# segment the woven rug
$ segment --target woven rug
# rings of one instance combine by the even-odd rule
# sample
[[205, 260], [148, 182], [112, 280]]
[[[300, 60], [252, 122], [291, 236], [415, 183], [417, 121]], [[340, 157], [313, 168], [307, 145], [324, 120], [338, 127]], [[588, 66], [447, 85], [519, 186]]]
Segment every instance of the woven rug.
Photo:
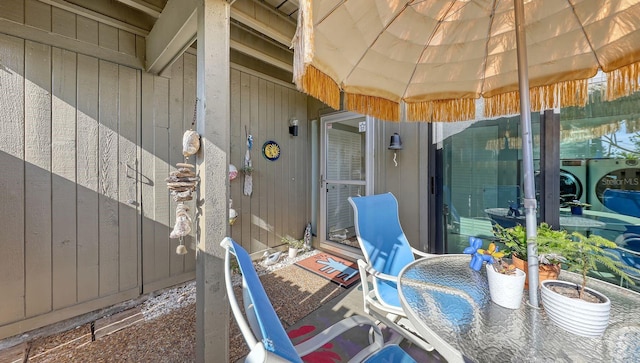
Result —
[[360, 279], [356, 263], [327, 253], [319, 253], [295, 263], [295, 264], [315, 274], [346, 288], [350, 287]]

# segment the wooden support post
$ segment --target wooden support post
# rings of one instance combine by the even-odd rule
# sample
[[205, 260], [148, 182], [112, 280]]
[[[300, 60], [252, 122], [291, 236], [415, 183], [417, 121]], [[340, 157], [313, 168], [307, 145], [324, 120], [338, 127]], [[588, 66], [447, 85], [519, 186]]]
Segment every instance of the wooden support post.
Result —
[[198, 7], [197, 51], [197, 130], [201, 137], [201, 148], [197, 156], [197, 172], [201, 179], [197, 208], [197, 223], [196, 286], [197, 290], [196, 315], [196, 362], [228, 361], [229, 353], [229, 309], [224, 286], [223, 259], [223, 250], [219, 245], [222, 239], [229, 234], [228, 213], [229, 187], [228, 170], [230, 146], [230, 62], [229, 58], [230, 26], [230, 4], [224, 0], [201, 0]]
[[559, 156], [560, 152], [560, 115], [551, 110], [547, 110], [541, 115], [540, 130], [541, 139], [540, 154], [540, 211], [541, 219], [556, 229], [560, 228], [559, 222], [560, 184], [560, 160]]

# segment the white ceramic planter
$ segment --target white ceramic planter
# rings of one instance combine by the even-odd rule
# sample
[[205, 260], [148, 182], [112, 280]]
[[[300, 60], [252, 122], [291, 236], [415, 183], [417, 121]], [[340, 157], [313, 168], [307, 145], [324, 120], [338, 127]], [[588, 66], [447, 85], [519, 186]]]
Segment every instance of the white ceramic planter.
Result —
[[289, 258], [293, 258], [297, 257], [298, 251], [298, 249], [290, 247], [288, 251], [288, 254]]
[[600, 337], [608, 327], [611, 303], [609, 299], [604, 295], [587, 287], [586, 289], [600, 298], [604, 302], [600, 303], [592, 303], [579, 299], [567, 297], [550, 290], [549, 287], [555, 284], [562, 284], [574, 287], [577, 285], [570, 282], [555, 280], [547, 280], [542, 282], [541, 287], [541, 296], [544, 310], [550, 319], [558, 326], [570, 332], [581, 336], [590, 337]]
[[511, 309], [518, 309], [521, 305], [526, 275], [522, 270], [516, 269], [516, 275], [507, 275], [496, 272], [491, 264], [487, 263], [485, 267], [486, 268], [490, 292], [491, 300], [495, 303], [503, 307]]

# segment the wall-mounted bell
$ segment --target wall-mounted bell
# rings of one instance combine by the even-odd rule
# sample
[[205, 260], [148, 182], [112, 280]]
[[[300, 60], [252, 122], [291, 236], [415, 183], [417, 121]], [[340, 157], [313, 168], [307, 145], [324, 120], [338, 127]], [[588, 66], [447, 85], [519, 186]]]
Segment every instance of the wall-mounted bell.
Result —
[[399, 150], [403, 149], [403, 148], [400, 136], [398, 133], [394, 133], [391, 137], [390, 144], [388, 148], [390, 150]]

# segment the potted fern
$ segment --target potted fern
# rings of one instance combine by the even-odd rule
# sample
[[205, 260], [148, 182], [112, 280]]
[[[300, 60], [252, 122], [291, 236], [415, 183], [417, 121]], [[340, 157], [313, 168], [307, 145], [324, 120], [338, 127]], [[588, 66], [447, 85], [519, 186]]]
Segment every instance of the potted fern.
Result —
[[571, 235], [573, 242], [565, 245], [562, 254], [566, 259], [567, 270], [577, 272], [581, 277], [580, 284], [557, 280], [546, 280], [541, 283], [541, 297], [544, 308], [548, 316], [555, 324], [568, 331], [582, 336], [593, 337], [601, 336], [608, 326], [611, 301], [605, 295], [586, 286], [588, 281], [588, 272], [597, 269], [597, 264], [601, 264], [633, 285], [636, 285], [625, 271], [639, 271], [616, 258], [615, 254], [609, 250], [617, 247], [615, 243], [597, 235], [586, 236], [578, 232], [573, 232]]

